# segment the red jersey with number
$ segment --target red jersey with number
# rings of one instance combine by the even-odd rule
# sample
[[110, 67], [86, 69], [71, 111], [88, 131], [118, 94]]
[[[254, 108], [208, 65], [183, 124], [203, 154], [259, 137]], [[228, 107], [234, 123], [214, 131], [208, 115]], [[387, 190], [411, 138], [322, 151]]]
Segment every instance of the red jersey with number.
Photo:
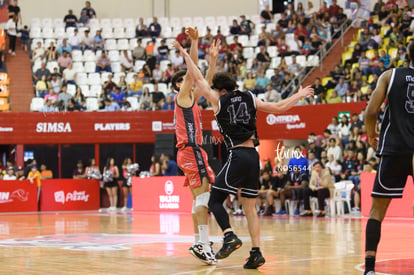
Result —
[[186, 146], [193, 146], [202, 145], [202, 134], [201, 113], [198, 105], [194, 102], [192, 107], [186, 108], [180, 106], [177, 102], [177, 94], [174, 99], [176, 106], [174, 112], [174, 118], [176, 133], [177, 143], [176, 147], [180, 149], [184, 148]]

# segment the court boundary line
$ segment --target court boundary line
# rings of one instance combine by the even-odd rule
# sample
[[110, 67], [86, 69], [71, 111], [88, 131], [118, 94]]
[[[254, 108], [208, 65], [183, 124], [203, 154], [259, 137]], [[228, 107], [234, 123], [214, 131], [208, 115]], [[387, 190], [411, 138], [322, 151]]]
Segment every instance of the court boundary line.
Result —
[[[396, 260], [407, 260], [414, 259], [414, 258], [393, 258], [389, 259], [385, 259], [377, 261], [376, 262], [376, 263], [389, 261]], [[364, 272], [364, 268], [363, 270], [362, 267], [365, 263], [360, 263], [362, 264], [359, 264], [354, 267], [356, 270]], [[389, 273], [388, 273], [374, 272], [378, 275], [394, 275]]]

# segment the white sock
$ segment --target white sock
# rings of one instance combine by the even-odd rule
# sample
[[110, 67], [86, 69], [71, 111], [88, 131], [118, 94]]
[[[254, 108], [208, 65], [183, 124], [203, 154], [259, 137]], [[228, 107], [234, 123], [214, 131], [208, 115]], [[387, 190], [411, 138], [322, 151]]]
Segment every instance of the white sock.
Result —
[[194, 240], [195, 245], [198, 241], [199, 243], [200, 237], [198, 233], [195, 233], [194, 236], [195, 242]]
[[200, 240], [199, 238], [199, 240], [205, 244], [208, 244], [209, 243], [208, 232], [208, 226], [206, 225], [198, 225], [199, 233]]

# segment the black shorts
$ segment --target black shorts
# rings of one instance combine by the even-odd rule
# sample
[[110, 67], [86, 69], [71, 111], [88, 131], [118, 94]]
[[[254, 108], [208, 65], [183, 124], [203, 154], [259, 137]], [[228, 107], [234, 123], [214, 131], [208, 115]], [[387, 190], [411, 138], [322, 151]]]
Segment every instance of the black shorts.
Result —
[[258, 194], [260, 172], [259, 161], [259, 155], [255, 148], [245, 147], [237, 147], [233, 149], [230, 149], [228, 159], [216, 177], [215, 184], [211, 187], [225, 193], [237, 195], [237, 192], [240, 187], [241, 190], [241, 196], [248, 198], [256, 198]]
[[403, 192], [408, 176], [413, 174], [413, 155], [385, 155], [381, 156], [381, 158], [376, 176], [372, 193], [371, 192], [372, 197], [385, 198], [402, 198]]
[[114, 181], [106, 182], [104, 183], [104, 187], [106, 188], [110, 188], [117, 187], [118, 185], [117, 180], [112, 180]]

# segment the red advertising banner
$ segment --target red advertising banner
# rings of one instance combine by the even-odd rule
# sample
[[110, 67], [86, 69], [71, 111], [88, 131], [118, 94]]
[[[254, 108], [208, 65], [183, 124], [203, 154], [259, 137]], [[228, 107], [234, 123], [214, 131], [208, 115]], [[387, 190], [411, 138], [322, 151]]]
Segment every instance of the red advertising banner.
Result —
[[[0, 117], [0, 144], [72, 144], [87, 143], [91, 144], [102, 143], [154, 143], [155, 133], [169, 133], [174, 132], [173, 111], [147, 111], [145, 112], [96, 112], [24, 113], [3, 113]], [[305, 139], [310, 131], [321, 135], [334, 116], [338, 116], [338, 112], [354, 112], [358, 113], [366, 106], [365, 101], [356, 103], [325, 104], [308, 106], [298, 106], [283, 114], [276, 115], [272, 114], [259, 113], [257, 117], [258, 134], [261, 139]], [[202, 114], [203, 130], [212, 130], [215, 136], [219, 135], [216, 122], [212, 110], [204, 110]]]
[[69, 179], [53, 179], [49, 180], [42, 180], [41, 203], [41, 211], [62, 211], [85, 210], [98, 210], [100, 205], [100, 186], [98, 180], [93, 180], [81, 179], [77, 180]]
[[[386, 217], [406, 217], [413, 218], [413, 209], [412, 207], [414, 199], [414, 190], [413, 181], [412, 177], [408, 177], [405, 188], [403, 194], [403, 198], [399, 199], [392, 199], [387, 211]], [[369, 217], [369, 213], [371, 208], [372, 201], [371, 192], [372, 192], [376, 173], [370, 173], [364, 172], [360, 174], [361, 186], [361, 212], [362, 216]]]
[[176, 177], [152, 177], [144, 178], [134, 177], [132, 180], [132, 191], [133, 207], [134, 211], [167, 212], [182, 212], [191, 213], [193, 201], [191, 193], [188, 187], [184, 187], [185, 176], [178, 176]]
[[21, 181], [17, 180], [15, 181], [1, 181], [0, 188], [0, 212], [29, 212], [38, 211], [37, 194], [37, 185], [31, 183], [27, 180]]

